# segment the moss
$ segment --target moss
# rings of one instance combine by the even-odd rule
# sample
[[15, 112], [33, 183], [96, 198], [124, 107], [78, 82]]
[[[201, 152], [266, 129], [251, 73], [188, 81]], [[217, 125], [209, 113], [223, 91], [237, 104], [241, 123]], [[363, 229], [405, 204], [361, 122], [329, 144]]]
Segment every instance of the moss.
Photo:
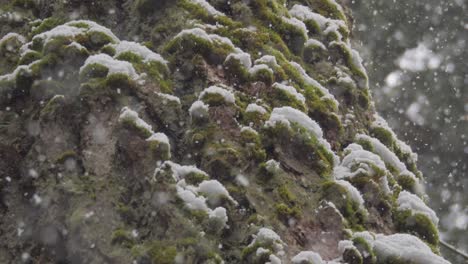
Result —
[[394, 145], [395, 141], [393, 137], [393, 134], [388, 130], [382, 127], [375, 127], [371, 129], [371, 135], [376, 138], [385, 145], [391, 150], [394, 151]]
[[275, 205], [276, 212], [279, 218], [286, 222], [291, 218], [296, 218], [300, 217], [301, 213], [301, 210], [296, 206], [289, 206], [283, 203], [280, 203]]
[[188, 184], [196, 186], [197, 185], [204, 181], [209, 179], [210, 178], [206, 175], [201, 173], [190, 172], [192, 173], [187, 174], [184, 178], [187, 183]]
[[342, 9], [334, 0], [322, 0], [320, 1], [316, 1], [315, 0], [314, 5], [319, 13], [326, 17], [330, 17], [336, 19], [343, 20], [341, 21], [347, 22], [347, 18]]
[[123, 229], [118, 229], [114, 231], [111, 236], [111, 243], [114, 244], [119, 244], [129, 248], [133, 246], [135, 242], [133, 237], [132, 237], [131, 233]]
[[259, 81], [264, 83], [268, 86], [275, 82], [275, 77], [273, 73], [270, 70], [266, 69], [261, 69], [255, 72], [256, 73], [251, 74], [250, 79], [251, 81], [256, 82], [254, 81]]
[[174, 263], [174, 260], [177, 254], [177, 248], [163, 241], [152, 241], [149, 247], [148, 253], [150, 256], [153, 263], [164, 264], [170, 264]]
[[294, 123], [292, 123], [290, 127], [278, 122], [275, 126], [265, 128], [264, 144], [267, 149], [277, 147], [275, 146], [280, 146], [285, 149], [282, 151], [290, 152], [291, 155], [299, 161], [303, 162], [304, 165], [309, 167], [317, 172], [321, 177], [325, 179], [329, 178], [334, 165], [334, 161], [333, 154], [323, 145], [319, 141], [311, 132], [300, 126]]
[[223, 65], [227, 76], [233, 82], [237, 85], [240, 85], [249, 81], [250, 77], [250, 75], [248, 71], [245, 67], [246, 66], [242, 65], [240, 61], [234, 58], [230, 58], [225, 61]]
[[376, 257], [372, 247], [364, 238], [360, 237], [354, 237], [352, 240], [354, 245], [359, 251], [363, 257], [363, 263], [370, 264], [375, 264], [376, 262]]
[[423, 214], [419, 213], [413, 213], [409, 210], [403, 210], [401, 211], [395, 211], [393, 214], [393, 219], [399, 231], [409, 233], [419, 237], [424, 241], [429, 244], [434, 248], [438, 247], [439, 240], [439, 236], [437, 228], [427, 216]]
[[127, 51], [119, 54], [116, 58], [116, 59], [130, 62], [131, 63], [135, 63], [137, 64], [142, 63], [143, 60], [142, 60], [141, 56], [138, 55], [133, 52], [129, 51]]
[[227, 105], [232, 105], [231, 103], [227, 102], [226, 101], [223, 95], [216, 93], [205, 93], [200, 99], [205, 103], [212, 107], [216, 106]]
[[39, 34], [50, 30], [59, 25], [63, 24], [64, 21], [60, 18], [54, 17], [51, 17], [44, 19], [40, 25], [36, 27], [31, 31], [31, 35], [34, 36]]
[[101, 64], [95, 63], [93, 64], [88, 64], [80, 73], [80, 78], [83, 80], [94, 78], [104, 78], [108, 75], [109, 71], [107, 67]]
[[344, 187], [334, 182], [325, 182], [322, 186], [323, 194], [323, 198], [335, 204], [335, 205], [349, 223], [351, 227], [358, 230], [362, 229], [361, 224], [365, 221], [365, 217], [364, 213], [360, 209], [360, 205], [352, 199], [350, 195]]
[[36, 51], [30, 51], [25, 54], [25, 55], [21, 57], [18, 63], [18, 65], [27, 65], [37, 60], [39, 60], [42, 56], [42, 54]]
[[292, 94], [288, 92], [281, 89], [279, 89], [273, 88], [273, 95], [269, 98], [267, 99], [273, 107], [289, 106], [299, 110], [304, 111], [306, 110], [304, 104], [300, 101]]
[[346, 263], [351, 264], [363, 264], [363, 258], [361, 254], [357, 249], [353, 247], [354, 248], [347, 248], [343, 253], [343, 259]]
[[278, 193], [281, 199], [286, 202], [290, 204], [294, 204], [296, 200], [295, 194], [294, 196], [289, 190], [286, 185], [283, 185], [278, 188]]
[[41, 118], [52, 118], [53, 115], [63, 106], [64, 102], [64, 97], [62, 96], [55, 96], [47, 102], [47, 103], [42, 109], [40, 113]]
[[169, 160], [171, 157], [171, 152], [170, 145], [165, 143], [165, 142], [154, 141], [150, 141], [149, 144], [149, 148], [152, 152], [154, 155], [156, 160], [164, 161], [165, 160]]

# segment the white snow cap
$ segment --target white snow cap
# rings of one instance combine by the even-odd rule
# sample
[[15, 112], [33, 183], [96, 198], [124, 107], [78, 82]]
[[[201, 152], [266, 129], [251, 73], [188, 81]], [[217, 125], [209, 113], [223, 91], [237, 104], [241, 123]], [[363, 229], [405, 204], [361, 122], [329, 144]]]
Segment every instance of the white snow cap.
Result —
[[398, 204], [398, 210], [410, 210], [414, 213], [420, 213], [426, 215], [434, 224], [436, 227], [438, 224], [439, 220], [435, 212], [430, 208], [417, 196], [407, 191], [401, 191], [397, 200]]
[[209, 3], [205, 0], [190, 0], [190, 1], [199, 5], [205, 9], [209, 14], [215, 17], [218, 16], [225, 16], [223, 13], [217, 10]]
[[314, 87], [315, 87], [321, 91], [323, 95], [322, 98], [331, 100], [336, 104], [334, 105], [339, 106], [338, 102], [335, 98], [329, 91], [328, 89], [324, 87], [317, 81], [308, 75], [301, 65], [293, 61], [289, 63], [297, 70], [298, 70], [302, 77], [305, 82], [310, 85]]
[[203, 117], [207, 115], [209, 108], [209, 106], [203, 102], [199, 100], [198, 100], [194, 102], [189, 109], [190, 116], [193, 118], [194, 117]]
[[153, 61], [158, 62], [164, 65], [168, 65], [166, 60], [162, 58], [162, 56], [152, 51], [148, 48], [138, 43], [129, 41], [122, 41], [116, 44], [111, 44], [112, 47], [115, 48], [116, 52], [115, 56], [118, 56], [123, 53], [127, 52], [131, 52], [137, 55], [141, 58], [142, 58], [144, 62], [148, 62]]
[[130, 62], [117, 60], [113, 58], [106, 54], [97, 54], [91, 56], [87, 58], [84, 64], [80, 69], [80, 75], [84, 69], [89, 65], [98, 64], [104, 66], [108, 68], [108, 75], [119, 73], [124, 74], [135, 80], [139, 78], [139, 76]]
[[267, 122], [266, 126], [274, 126], [278, 123], [282, 123], [288, 126], [290, 125], [290, 122], [294, 122], [308, 130], [318, 138], [323, 138], [323, 132], [321, 128], [318, 123], [309, 118], [306, 114], [298, 110], [288, 106], [284, 107], [274, 108], [271, 114], [270, 118]]
[[376, 253], [378, 260], [384, 262], [388, 259], [398, 258], [400, 260], [408, 263], [421, 264], [451, 264], [443, 258], [433, 253], [429, 247], [417, 237], [407, 234], [395, 234], [390, 236], [377, 235], [374, 245], [374, 250]]
[[4, 44], [4, 42], [13, 38], [17, 39], [19, 42], [24, 44], [26, 42], [26, 38], [18, 33], [10, 32], [3, 36], [0, 40], [0, 45]]
[[295, 99], [299, 101], [303, 104], [305, 104], [305, 97], [300, 93], [294, 87], [286, 85], [279, 83], [275, 83], [271, 86], [274, 88], [278, 89], [287, 93], [295, 97]]
[[325, 263], [322, 258], [318, 253], [311, 251], [302, 251], [292, 258], [292, 260], [291, 260], [293, 264], [312, 263], [315, 264], [325, 264]]
[[237, 203], [229, 194], [225, 187], [219, 181], [215, 180], [206, 180], [199, 184], [198, 188], [196, 189], [198, 193], [202, 193], [208, 196], [208, 200], [215, 200], [224, 197], [228, 199], [235, 204], [237, 204]]
[[265, 70], [271, 73], [272, 75], [273, 73], [273, 71], [268, 65], [264, 64], [258, 64], [256, 65], [255, 65], [249, 69], [249, 74], [253, 75], [262, 70]]
[[232, 59], [236, 60], [247, 69], [249, 69], [252, 67], [252, 63], [250, 54], [245, 52], [233, 52], [235, 53], [230, 53], [226, 58], [225, 60], [226, 62]]
[[246, 109], [246, 112], [257, 112], [261, 114], [266, 114], [267, 112], [265, 108], [261, 106], [254, 103], [252, 103], [248, 105]]
[[210, 94], [217, 94], [222, 96], [226, 102], [230, 103], [235, 104], [235, 98], [234, 94], [226, 89], [216, 86], [211, 86], [202, 91], [202, 92], [199, 97], [199, 99], [202, 99], [205, 95]]
[[150, 137], [145, 140], [148, 141], [155, 141], [166, 144], [169, 146], [170, 146], [169, 140], [167, 136], [163, 133], [155, 133], [150, 136]]
[[153, 134], [154, 134], [152, 127], [152, 126], [145, 122], [144, 120], [140, 118], [137, 112], [132, 110], [128, 107], [123, 107], [121, 111], [121, 113], [119, 117], [119, 122], [123, 122], [128, 121], [133, 122], [136, 126], [145, 130]]
[[361, 193], [352, 185], [348, 181], [342, 180], [336, 180], [335, 183], [345, 188], [350, 196], [351, 199], [359, 205], [360, 209], [361, 209], [366, 212], [367, 211], [364, 205], [364, 200], [362, 197]]
[[279, 67], [278, 63], [277, 62], [276, 57], [271, 55], [265, 55], [260, 58], [254, 61], [256, 62], [253, 63], [258, 64], [263, 64], [267, 65], [271, 68], [275, 69], [275, 68]]
[[168, 167], [170, 168], [173, 174], [174, 175], [172, 175], [175, 181], [179, 181], [185, 178], [185, 176], [192, 173], [201, 174], [207, 177], [209, 177], [207, 173], [197, 168], [196, 166], [192, 165], [181, 165], [177, 163], [170, 161], [166, 161], [160, 165], [155, 171], [155, 177], [161, 171], [165, 168]]
[[260, 245], [273, 245], [273, 248], [275, 252], [282, 251], [284, 247], [283, 245], [284, 243], [278, 234], [272, 230], [268, 228], [260, 228], [258, 232], [254, 237], [253, 241], [251, 242], [249, 246], [253, 246], [257, 243]]

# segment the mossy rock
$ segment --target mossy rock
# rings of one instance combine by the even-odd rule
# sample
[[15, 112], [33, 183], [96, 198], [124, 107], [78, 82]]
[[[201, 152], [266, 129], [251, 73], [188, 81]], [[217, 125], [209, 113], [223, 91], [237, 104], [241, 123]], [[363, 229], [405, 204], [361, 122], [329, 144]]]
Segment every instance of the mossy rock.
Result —
[[404, 210], [402, 211], [395, 211], [393, 214], [393, 220], [400, 232], [404, 232], [415, 235], [427, 243], [433, 248], [437, 248], [439, 244], [439, 238], [438, 229], [430, 219], [430, 218], [423, 214], [419, 213], [414, 213], [409, 210]]

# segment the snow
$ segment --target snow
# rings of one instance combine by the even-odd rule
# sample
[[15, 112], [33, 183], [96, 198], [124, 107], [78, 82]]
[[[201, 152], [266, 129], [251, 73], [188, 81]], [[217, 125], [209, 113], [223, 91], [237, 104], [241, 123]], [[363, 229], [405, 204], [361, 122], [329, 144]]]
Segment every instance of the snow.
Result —
[[267, 110], [263, 107], [254, 103], [252, 103], [248, 105], [245, 111], [248, 112], [257, 112], [261, 114], [266, 114], [267, 112]]
[[291, 107], [285, 106], [287, 107], [274, 108], [269, 119], [266, 124], [268, 126], [274, 126], [278, 123], [282, 123], [290, 127], [290, 122], [294, 122], [303, 127], [320, 139], [323, 138], [323, 132], [321, 128], [318, 123], [309, 118], [306, 114], [298, 110]]
[[345, 188], [350, 196], [351, 199], [359, 205], [360, 209], [363, 209], [361, 210], [366, 211], [365, 207], [364, 206], [364, 200], [362, 197], [361, 193], [352, 185], [348, 181], [342, 180], [336, 180], [335, 183]]
[[315, 39], [311, 38], [307, 40], [305, 44], [306, 47], [312, 46], [314, 47], [318, 47], [325, 51], [327, 50], [326, 46], [321, 42]]
[[215, 17], [218, 16], [225, 16], [223, 13], [215, 9], [211, 4], [204, 0], [189, 0], [192, 2], [199, 5], [205, 9], [209, 14]]
[[338, 102], [332, 94], [330, 94], [329, 90], [324, 87], [318, 82], [307, 74], [305, 70], [303, 69], [301, 65], [295, 62], [290, 62], [291, 65], [297, 70], [298, 70], [302, 77], [305, 82], [310, 85], [317, 88], [322, 92], [323, 96], [322, 98], [331, 100], [336, 104], [334, 105], [339, 106]]
[[252, 67], [252, 63], [250, 54], [249, 53], [241, 52], [234, 52], [236, 53], [231, 53], [226, 57], [225, 62], [226, 62], [232, 59], [236, 60], [247, 69], [249, 69]]
[[277, 255], [271, 254], [270, 253], [269, 260], [271, 261], [264, 263], [267, 264], [282, 264], [282, 263], [281, 259], [276, 256]]
[[138, 127], [154, 134], [153, 130], [151, 125], [150, 125], [140, 118], [137, 112], [132, 110], [128, 107], [124, 107], [121, 111], [119, 118], [119, 122], [131, 122], [135, 124]]
[[352, 143], [344, 151], [344, 153], [347, 153], [339, 166], [335, 167], [334, 171], [334, 175], [335, 179], [342, 179], [353, 178], [361, 173], [367, 175], [371, 177], [376, 176], [378, 171], [376, 171], [371, 165], [375, 166], [382, 171], [387, 171], [385, 164], [379, 156], [371, 152], [365, 150], [359, 145]]
[[441, 65], [442, 59], [440, 55], [436, 54], [432, 51], [423, 43], [419, 43], [417, 47], [412, 49], [406, 50], [402, 56], [398, 60], [398, 64], [400, 68], [404, 70], [408, 70], [414, 72], [419, 72], [423, 71], [427, 69], [436, 69]]
[[199, 184], [199, 185], [196, 192], [206, 194], [208, 198], [208, 200], [215, 200], [221, 198], [219, 197], [224, 197], [228, 199], [235, 204], [237, 204], [237, 202], [231, 197], [226, 189], [219, 181], [215, 180], [206, 180]]
[[155, 133], [150, 136], [150, 137], [145, 140], [150, 142], [153, 141], [154, 141], [166, 144], [166, 145], [170, 146], [169, 140], [167, 136], [163, 133]]
[[116, 57], [123, 53], [127, 52], [131, 52], [137, 55], [142, 58], [144, 62], [149, 62], [153, 61], [158, 62], [164, 65], [168, 65], [166, 60], [162, 58], [162, 56], [152, 51], [148, 48], [140, 44], [135, 42], [126, 41], [122, 41], [116, 44], [111, 44], [111, 48], [112, 46], [116, 51], [115, 57]]
[[283, 17], [282, 16], [282, 20], [287, 23], [293, 26], [299, 30], [303, 33], [306, 38], [308, 34], [308, 30], [305, 24], [300, 20], [294, 17], [291, 18]]
[[3, 36], [0, 40], [0, 46], [4, 44], [4, 42], [8, 41], [9, 40], [14, 38], [18, 40], [20, 43], [24, 44], [26, 42], [26, 38], [18, 33], [10, 32]]
[[351, 249], [355, 248], [355, 247], [352, 241], [348, 240], [343, 240], [338, 243], [338, 250], [342, 255], [347, 249]]
[[417, 196], [407, 191], [401, 191], [397, 200], [398, 206], [398, 210], [410, 210], [415, 213], [420, 213], [426, 215], [434, 224], [436, 227], [438, 224], [439, 220], [435, 212], [430, 208]]
[[218, 207], [208, 213], [209, 214], [209, 218], [216, 218], [220, 220], [223, 224], [223, 226], [227, 226], [226, 225], [228, 221], [228, 218], [226, 209], [223, 207]]
[[139, 77], [131, 63], [124, 61], [117, 60], [113, 58], [106, 54], [97, 54], [91, 56], [87, 58], [84, 64], [80, 69], [80, 75], [84, 69], [89, 65], [98, 64], [104, 66], [108, 68], [108, 76], [112, 74], [124, 74], [135, 80]]
[[303, 21], [312, 20], [316, 22], [320, 27], [324, 34], [326, 35], [332, 32], [336, 33], [340, 39], [342, 38], [341, 33], [337, 30], [341, 27], [347, 29], [347, 25], [344, 21], [327, 18], [317, 13], [313, 12], [306, 6], [295, 4], [289, 12], [290, 15], [298, 19]]
[[325, 264], [325, 263], [322, 258], [318, 253], [311, 251], [302, 251], [293, 257], [291, 260], [293, 264], [311, 263], [316, 264]]
[[35, 61], [28, 65], [21, 65], [19, 66], [11, 73], [3, 75], [0, 76], [0, 81], [11, 81], [16, 80], [17, 75], [21, 72], [24, 71], [28, 72], [26, 73], [31, 73], [31, 68], [34, 64], [39, 62], [40, 61]]
[[388, 131], [389, 131], [392, 136], [394, 141], [395, 141], [397, 146], [400, 150], [402, 152], [410, 157], [411, 161], [411, 162], [416, 163], [418, 159], [418, 155], [412, 151], [411, 147], [404, 142], [398, 139], [397, 135], [395, 133], [390, 127], [386, 121], [377, 113], [374, 114], [375, 121], [371, 124], [371, 128], [382, 128]]
[[191, 29], [185, 29], [183, 30], [175, 36], [175, 38], [179, 38], [188, 35], [192, 35], [192, 36], [200, 38], [210, 42], [211, 44], [212, 42], [212, 41], [210, 37], [203, 29], [197, 28], [193, 28]]
[[243, 132], [247, 132], [252, 133], [257, 135], [258, 133], [257, 131], [252, 128], [247, 126], [243, 126], [242, 128], [241, 126], [241, 133]]
[[182, 165], [175, 163], [171, 161], [165, 161], [164, 163], [160, 165], [160, 167], [155, 170], [155, 176], [161, 171], [165, 168], [169, 167], [171, 169], [174, 180], [178, 182], [179, 181], [185, 178], [185, 176], [192, 173], [201, 174], [207, 177], [208, 177], [208, 174], [194, 166], [195, 165]]
[[206, 212], [210, 212], [211, 210], [206, 204], [206, 200], [203, 196], [199, 196], [195, 195], [195, 193], [182, 187], [182, 186], [177, 185], [176, 187], [177, 191], [177, 196], [184, 201], [186, 207], [191, 210], [201, 210]]
[[257, 64], [259, 65], [255, 65], [249, 69], [249, 74], [253, 75], [262, 70], [265, 70], [271, 73], [272, 74], [273, 74], [273, 70], [267, 65], [263, 64]]
[[[87, 34], [95, 32], [99, 32], [104, 34], [108, 36], [115, 42], [119, 42], [119, 40], [112, 32], [112, 31], [92, 21], [86, 20], [74, 20], [58, 26], [48, 31], [39, 34], [33, 37], [33, 39], [42, 39], [45, 43], [49, 42], [52, 38], [59, 37], [70, 37], [74, 38], [81, 34]], [[78, 27], [74, 25], [80, 24], [84, 24], [83, 23], [87, 25], [88, 28]]]
[[267, 171], [272, 172], [270, 173], [274, 173], [280, 170], [280, 163], [278, 161], [271, 159], [269, 160], [265, 163]]
[[327, 140], [323, 138], [323, 132], [319, 124], [313, 120], [309, 118], [306, 114], [298, 110], [288, 106], [284, 107], [274, 108], [271, 114], [269, 120], [265, 124], [266, 127], [275, 127], [279, 122], [289, 127], [291, 122], [295, 123], [301, 126], [307, 130], [314, 135], [323, 146], [333, 155], [334, 163], [335, 164], [339, 163], [339, 157], [332, 151], [331, 146]]
[[205, 95], [210, 94], [216, 94], [220, 95], [224, 98], [225, 102], [235, 104], [235, 97], [233, 93], [223, 88], [216, 86], [211, 86], [202, 91], [202, 92], [199, 97], [199, 99], [202, 99]]
[[394, 234], [389, 236], [377, 235], [373, 248], [379, 261], [384, 262], [388, 259], [398, 258], [400, 261], [404, 261], [408, 263], [421, 264], [447, 264], [451, 263], [441, 257], [433, 253], [429, 247], [417, 237], [407, 234]]
[[274, 69], [279, 67], [278, 63], [277, 62], [276, 57], [271, 55], [265, 55], [260, 58], [254, 61], [256, 62], [253, 63], [258, 64], [264, 64], [269, 66], [269, 67]]
[[380, 156], [385, 163], [390, 165], [398, 171], [400, 175], [404, 175], [413, 178], [417, 182], [419, 181], [412, 172], [408, 171], [404, 163], [401, 162], [396, 155], [396, 154], [391, 151], [382, 143], [378, 139], [362, 134], [358, 134], [355, 139], [358, 141], [362, 140], [370, 143], [374, 149], [373, 152]]
[[193, 117], [201, 117], [205, 116], [208, 112], [209, 108], [209, 106], [203, 102], [199, 100], [198, 100], [194, 102], [189, 109], [190, 116]]
[[181, 104], [181, 103], [180, 99], [176, 96], [164, 93], [156, 92], [155, 92], [157, 95], [167, 101], [177, 102], [175, 103], [180, 104]]
[[296, 88], [286, 85], [279, 83], [275, 83], [271, 86], [274, 88], [278, 89], [287, 93], [295, 97], [296, 100], [302, 102], [300, 103], [305, 104], [305, 98], [301, 93], [297, 92]]
[[283, 247], [284, 242], [283, 242], [278, 234], [272, 230], [268, 228], [260, 228], [258, 232], [254, 237], [253, 241], [250, 243], [249, 247], [254, 245], [257, 243], [260, 245], [273, 245], [273, 250], [274, 248], [275, 252], [282, 251], [284, 246]]

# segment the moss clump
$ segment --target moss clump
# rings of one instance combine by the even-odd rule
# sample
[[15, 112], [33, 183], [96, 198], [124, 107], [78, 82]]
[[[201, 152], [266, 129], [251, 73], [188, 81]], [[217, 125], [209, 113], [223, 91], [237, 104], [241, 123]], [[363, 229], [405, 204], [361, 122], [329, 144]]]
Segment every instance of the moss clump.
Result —
[[39, 34], [50, 30], [59, 25], [63, 24], [64, 21], [60, 18], [54, 17], [50, 17], [45, 19], [41, 22], [41, 24], [34, 28], [31, 32], [31, 36], [34, 36]]
[[343, 253], [343, 259], [346, 263], [353, 264], [363, 264], [363, 258], [360, 252], [354, 247], [350, 248], [347, 248]]
[[360, 237], [354, 237], [352, 240], [354, 245], [359, 252], [360, 252], [363, 259], [363, 263], [367, 263], [372, 264], [376, 263], [376, 257], [372, 247], [364, 238]]
[[357, 202], [353, 200], [351, 196], [346, 189], [346, 188], [334, 182], [330, 181], [323, 184], [322, 186], [323, 194], [323, 198], [328, 201], [332, 202], [343, 215], [353, 229], [359, 230], [363, 229], [361, 225], [365, 221], [366, 217], [365, 213], [361, 210], [360, 206]]
[[36, 51], [29, 51], [21, 57], [18, 63], [18, 65], [27, 65], [35, 61], [40, 59], [42, 56], [42, 54]]
[[154, 155], [156, 160], [164, 161], [165, 160], [169, 160], [171, 157], [171, 150], [170, 145], [165, 142], [161, 142], [156, 140], [150, 140], [149, 143], [149, 147], [151, 151]]
[[432, 248], [437, 248], [439, 241], [439, 236], [437, 228], [431, 220], [426, 215], [419, 213], [414, 213], [409, 210], [404, 210], [400, 211], [395, 211], [393, 214], [393, 219], [399, 231], [409, 233], [417, 236], [432, 246]]
[[90, 64], [85, 67], [81, 72], [80, 74], [80, 78], [83, 80], [94, 78], [106, 78], [110, 70], [105, 66], [101, 64], [95, 63], [94, 64]]
[[223, 65], [227, 75], [230, 79], [235, 85], [239, 85], [248, 82], [250, 78], [250, 75], [248, 71], [244, 65], [238, 60], [232, 57], [227, 59], [226, 60]]
[[177, 248], [163, 241], [153, 241], [149, 246], [148, 253], [153, 263], [164, 264], [173, 264], [176, 256], [177, 254]]
[[111, 243], [114, 244], [119, 244], [129, 248], [133, 246], [135, 242], [133, 237], [132, 236], [131, 232], [129, 232], [123, 229], [116, 229], [112, 234], [111, 239]]
[[277, 213], [279, 218], [284, 221], [286, 222], [290, 219], [292, 218], [296, 218], [300, 217], [301, 213], [301, 210], [296, 206], [289, 206], [283, 203], [280, 203], [275, 205], [276, 213]]

